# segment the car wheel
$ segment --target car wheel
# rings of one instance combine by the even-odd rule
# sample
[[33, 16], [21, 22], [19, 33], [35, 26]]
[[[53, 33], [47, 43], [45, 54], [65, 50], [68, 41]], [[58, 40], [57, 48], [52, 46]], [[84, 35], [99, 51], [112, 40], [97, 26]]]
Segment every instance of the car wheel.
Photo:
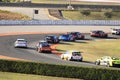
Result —
[[109, 36], [107, 35], [104, 37], [107, 38]]
[[63, 56], [61, 59], [64, 60]]
[[106, 67], [110, 67], [110, 65], [108, 61]]
[[115, 33], [112, 33], [113, 36]]
[[78, 60], [81, 62], [82, 62], [82, 59]]
[[41, 53], [43, 51], [39, 49], [38, 48], [38, 52]]
[[96, 61], [95, 64], [96, 65], [100, 65], [100, 61]]
[[72, 61], [74, 59], [72, 57], [68, 57], [67, 59], [68, 61]]
[[118, 32], [116, 32], [116, 35], [119, 35], [120, 33]]
[[17, 48], [17, 46], [14, 46], [14, 48]]
[[73, 39], [73, 42], [75, 42], [75, 39]]
[[36, 51], [38, 51], [38, 48], [36, 48]]

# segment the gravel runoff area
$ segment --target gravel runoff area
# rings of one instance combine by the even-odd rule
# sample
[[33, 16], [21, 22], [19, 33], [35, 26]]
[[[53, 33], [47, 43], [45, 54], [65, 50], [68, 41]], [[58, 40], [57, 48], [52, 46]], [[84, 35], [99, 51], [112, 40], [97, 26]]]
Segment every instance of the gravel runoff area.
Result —
[[92, 30], [102, 30], [108, 33], [112, 32], [111, 31], [111, 28], [120, 28], [120, 26], [86, 26], [72, 25], [48, 25], [50, 26], [46, 25], [27, 25], [23, 26], [21, 25], [19, 26], [0, 26], [0, 34], [9, 33], [16, 32], [14, 33], [18, 33], [21, 32], [19, 33], [24, 32], [44, 32], [48, 33], [46, 32], [51, 33], [52, 31], [52, 33], [56, 32], [55, 33], [59, 32], [57, 33], [63, 32], [78, 31], [82, 33], [88, 33]]
[[[19, 13], [24, 14], [34, 19], [41, 20], [50, 20], [49, 15], [48, 17], [48, 12], [47, 8], [30, 8], [16, 7], [0, 7], [0, 10], [5, 10], [13, 12], [15, 12]], [[38, 10], [38, 14], [35, 14], [35, 10]]]

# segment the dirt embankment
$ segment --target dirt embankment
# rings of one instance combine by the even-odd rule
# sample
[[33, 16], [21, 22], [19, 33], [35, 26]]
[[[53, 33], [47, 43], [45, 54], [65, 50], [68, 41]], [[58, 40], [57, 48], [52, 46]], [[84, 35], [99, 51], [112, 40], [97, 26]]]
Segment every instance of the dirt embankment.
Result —
[[0, 20], [30, 20], [31, 18], [25, 15], [18, 13], [8, 11], [2, 10], [0, 10]]

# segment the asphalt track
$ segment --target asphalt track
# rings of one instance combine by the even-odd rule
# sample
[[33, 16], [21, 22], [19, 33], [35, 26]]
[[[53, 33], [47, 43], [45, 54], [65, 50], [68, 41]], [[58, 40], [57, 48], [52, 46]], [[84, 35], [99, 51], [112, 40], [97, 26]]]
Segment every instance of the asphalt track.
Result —
[[[119, 28], [119, 26], [68, 26], [64, 25], [66, 26], [0, 26], [0, 55], [5, 56], [16, 58], [20, 59], [33, 61], [38, 62], [42, 62], [56, 64], [72, 65], [77, 66], [87, 66], [91, 67], [95, 66], [96, 67], [96, 65], [93, 64], [95, 63], [83, 62], [69, 61], [65, 61], [60, 59], [60, 56], [54, 54], [48, 53], [38, 53], [35, 49], [36, 44], [40, 41], [38, 40], [44, 39], [44, 38], [46, 34], [42, 34], [41, 36], [41, 33], [61, 33], [69, 31], [78, 31], [84, 33], [88, 33], [91, 31], [89, 30], [99, 29], [103, 30], [107, 32], [110, 32], [110, 28]], [[24, 38], [28, 40], [28, 44], [29, 48], [28, 49], [18, 48], [14, 48], [14, 43], [17, 38]], [[106, 39], [111, 39], [120, 38], [120, 36], [115, 36], [111, 35]], [[98, 39], [100, 38], [92, 38], [88, 35], [90, 34], [86, 34], [86, 39], [89, 39], [93, 40]], [[101, 66], [97, 66], [98, 67], [103, 67]]]
[[[58, 64], [70, 65], [77, 66], [87, 66], [92, 67], [97, 65], [93, 64], [95, 63], [86, 62], [82, 61], [84, 62], [71, 61], [67, 61], [61, 60], [60, 56], [56, 55], [57, 54], [47, 53], [38, 53], [35, 49], [36, 44], [40, 41], [39, 40], [45, 39], [43, 38], [48, 34], [27, 34], [25, 35], [17, 35], [5, 36], [1, 36], [0, 39], [0, 55], [12, 57], [24, 60], [39, 62], [47, 63]], [[28, 40], [28, 47], [27, 49], [23, 48], [14, 48], [14, 43], [17, 38], [24, 38]], [[92, 38], [88, 35], [90, 34], [85, 34], [87, 40], [88, 39], [92, 39], [90, 40], [96, 39], [100, 39], [98, 38]], [[120, 36], [116, 36], [114, 37], [111, 35], [108, 35], [112, 37], [106, 38], [107, 39], [119, 38]], [[102, 66], [96, 66], [98, 67], [104, 67]]]
[[[92, 63], [83, 62], [67, 61], [61, 60], [60, 56], [50, 53], [38, 53], [35, 49], [35, 47], [38, 41], [44, 38], [45, 35], [41, 35], [39, 34], [37, 35], [24, 35], [8, 36], [4, 36], [0, 37], [0, 43], [1, 41], [0, 46], [0, 55], [9, 56], [9, 57], [13, 57], [26, 60], [41, 62], [56, 64], [62, 64], [69, 65], [82, 66], [86, 66], [84, 65], [89, 66], [96, 66]], [[28, 47], [27, 49], [21, 48], [14, 48], [14, 41], [18, 38], [24, 38], [28, 40]]]

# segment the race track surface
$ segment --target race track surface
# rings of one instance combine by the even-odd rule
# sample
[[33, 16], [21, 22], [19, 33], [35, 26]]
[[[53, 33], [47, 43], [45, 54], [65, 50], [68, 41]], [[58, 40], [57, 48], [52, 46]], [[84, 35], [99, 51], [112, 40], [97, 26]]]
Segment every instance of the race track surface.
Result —
[[[46, 36], [46, 34], [39, 34], [42, 33], [60, 33], [74, 31], [78, 31], [83, 33], [89, 33], [91, 29], [92, 30], [98, 29], [103, 30], [106, 32], [110, 32], [110, 28], [119, 28], [119, 26], [0, 26], [1, 27], [0, 30], [0, 55], [5, 56], [21, 59], [23, 60], [27, 60], [31, 61], [40, 62], [56, 64], [70, 65], [77, 66], [85, 66], [94, 67], [92, 66], [99, 67], [104, 67], [102, 66], [96, 66], [94, 63], [86, 62], [67, 61], [61, 60], [60, 56], [50, 53], [38, 53], [35, 49], [36, 44]], [[24, 38], [28, 40], [28, 47], [27, 49], [21, 48], [14, 48], [14, 43], [17, 38]], [[114, 39], [118, 38], [119, 40], [120, 36], [117, 36], [109, 34], [109, 37], [105, 39]], [[98, 38], [92, 38], [88, 35], [90, 34], [85, 34], [87, 40], [88, 39], [94, 40], [96, 39], [100, 39]], [[34, 33], [36, 34], [33, 34]]]
[[[12, 57], [24, 60], [39, 62], [49, 63], [56, 64], [72, 65], [75, 66], [88, 66], [92, 67], [97, 65], [93, 64], [95, 63], [90, 62], [86, 62], [82, 61], [84, 62], [70, 61], [66, 61], [61, 59], [60, 56], [57, 55], [52, 53], [38, 53], [35, 49], [36, 44], [41, 40], [45, 39], [43, 38], [48, 34], [29, 34], [27, 35], [17, 35], [5, 36], [1, 36], [0, 39], [0, 55]], [[28, 40], [28, 46], [27, 50], [26, 48], [14, 48], [14, 43], [17, 38], [23, 38]], [[90, 40], [96, 39], [100, 39], [98, 38], [92, 38], [88, 35], [90, 34], [85, 34], [87, 40], [88, 39], [92, 39]], [[109, 36], [112, 36], [107, 39], [119, 38], [120, 36], [113, 37], [112, 35]], [[102, 66], [97, 66], [98, 67], [104, 67]]]
[[[41, 35], [40, 34], [36, 35], [24, 35], [8, 36], [4, 36], [0, 37], [0, 43], [1, 41], [0, 46], [0, 55], [12, 57], [18, 58], [26, 60], [41, 62], [49, 63], [58, 64], [72, 65], [79, 66], [86, 66], [84, 65], [89, 66], [96, 66], [92, 63], [89, 63], [85, 62], [87, 63], [82, 62], [68, 61], [61, 60], [60, 56], [54, 55], [56, 54], [48, 53], [38, 53], [35, 49], [35, 45], [36, 47], [37, 42], [39, 42], [39, 40], [43, 39], [45, 35]], [[14, 41], [18, 38], [23, 38], [27, 39], [29, 44], [28, 45], [28, 49], [20, 48], [14, 48]]]

